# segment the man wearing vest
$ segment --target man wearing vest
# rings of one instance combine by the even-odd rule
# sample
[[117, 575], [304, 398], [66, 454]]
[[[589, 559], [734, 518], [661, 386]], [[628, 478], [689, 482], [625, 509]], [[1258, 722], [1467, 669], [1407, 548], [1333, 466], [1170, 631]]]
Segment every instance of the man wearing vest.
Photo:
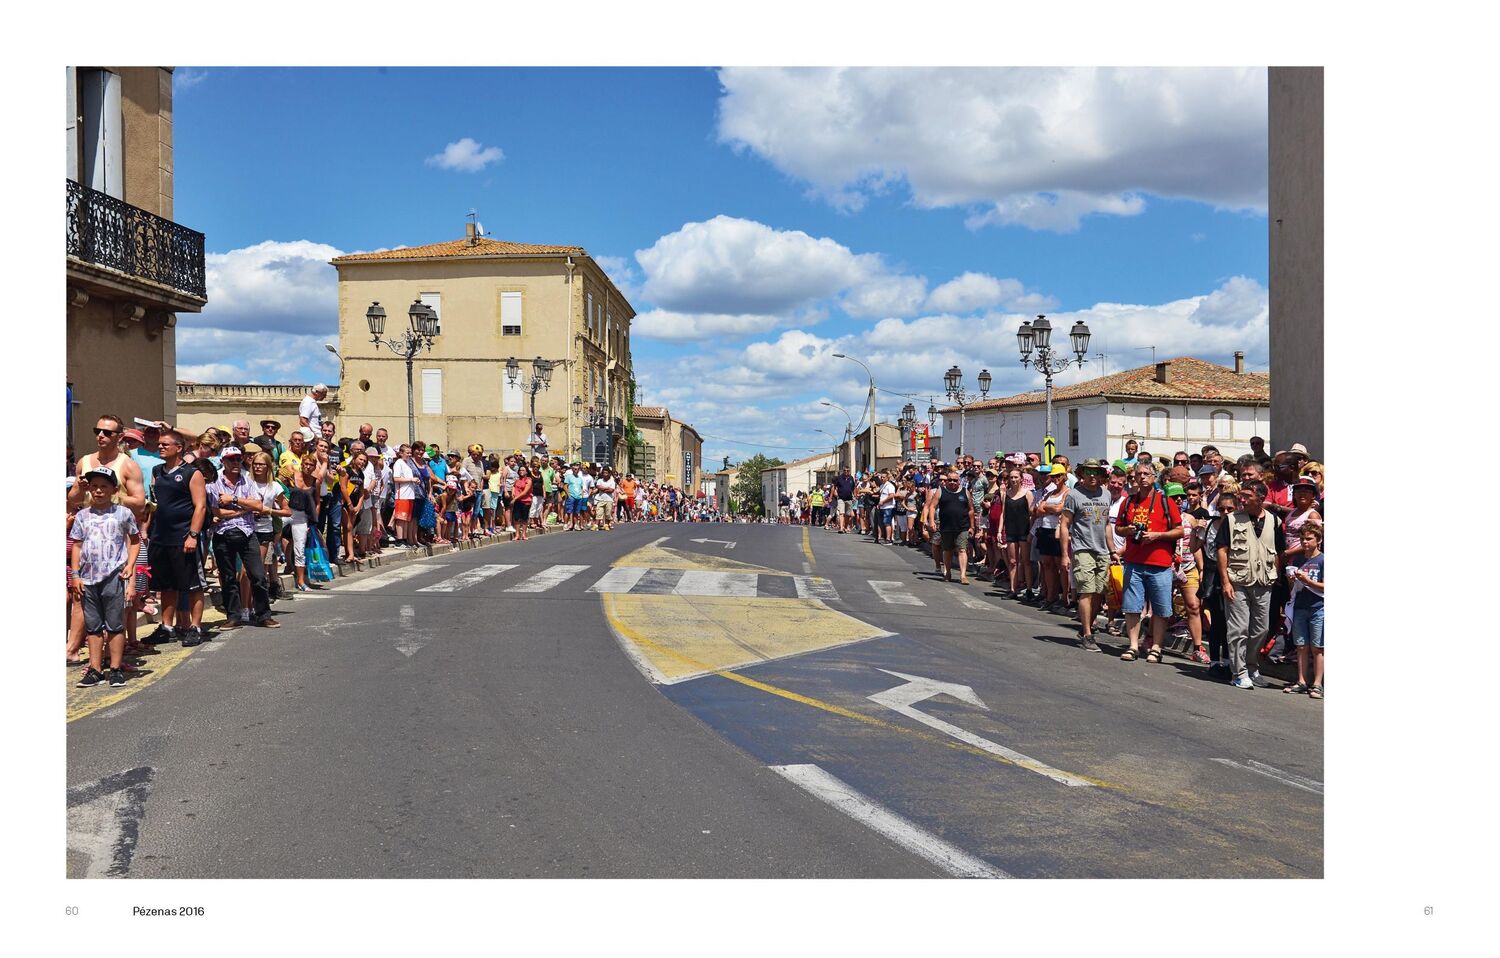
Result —
[[1277, 576], [1277, 555], [1285, 549], [1284, 533], [1279, 520], [1264, 507], [1266, 485], [1255, 478], [1242, 484], [1238, 496], [1239, 510], [1224, 518], [1225, 530], [1219, 536], [1217, 552], [1233, 684], [1238, 688], [1249, 689], [1269, 684], [1260, 676], [1258, 666], [1259, 647], [1269, 633], [1272, 590]]
[[1126, 543], [1121, 556], [1123, 563], [1123, 603], [1129, 647], [1120, 657], [1125, 661], [1134, 661], [1139, 649], [1141, 617], [1148, 604], [1152, 614], [1146, 657], [1147, 662], [1160, 662], [1167, 623], [1172, 614], [1173, 568], [1176, 544], [1183, 532], [1180, 510], [1175, 502], [1156, 488], [1155, 469], [1147, 463], [1139, 463], [1133, 469], [1134, 491], [1122, 503], [1115, 527]]

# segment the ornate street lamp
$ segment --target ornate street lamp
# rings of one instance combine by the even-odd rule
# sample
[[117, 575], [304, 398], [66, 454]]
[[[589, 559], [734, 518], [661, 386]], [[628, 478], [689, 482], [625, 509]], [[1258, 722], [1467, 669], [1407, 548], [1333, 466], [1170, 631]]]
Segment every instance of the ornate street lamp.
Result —
[[[986, 368], [978, 377], [980, 392], [978, 398], [967, 392], [962, 380], [962, 372], [956, 364], [946, 372], [944, 378], [946, 396], [960, 408], [960, 432], [959, 445], [952, 451], [955, 455], [962, 452], [965, 444], [966, 416], [966, 407], [977, 399], [986, 398], [991, 385], [992, 379]], [[930, 411], [935, 414], [935, 409]]]
[[[513, 356], [506, 359], [505, 368], [507, 380], [513, 386], [519, 384], [523, 392], [528, 393], [530, 397], [530, 424], [528, 431], [528, 439], [537, 423], [535, 405], [537, 392], [550, 389], [551, 373], [555, 362], [538, 357], [530, 361], [531, 367], [531, 376], [523, 376], [520, 370], [520, 362]], [[575, 411], [579, 402], [575, 396]]]
[[405, 360], [407, 379], [408, 407], [408, 443], [415, 443], [414, 410], [413, 362], [416, 354], [423, 349], [431, 350], [437, 330], [437, 313], [417, 299], [408, 310], [409, 327], [400, 339], [382, 340], [388, 314], [378, 301], [371, 304], [366, 313], [367, 324], [372, 335], [371, 344], [385, 347]]
[[[1071, 365], [1083, 366], [1091, 334], [1084, 321], [1078, 320], [1069, 332], [1070, 344], [1075, 357], [1069, 358], [1057, 355], [1050, 346], [1051, 322], [1043, 315], [1038, 315], [1035, 321], [1023, 323], [1017, 334], [1020, 356], [1023, 367], [1030, 367], [1043, 374], [1045, 379], [1046, 428], [1045, 439], [1052, 439], [1053, 419], [1052, 410], [1053, 376]], [[1037, 354], [1032, 357], [1033, 347]]]

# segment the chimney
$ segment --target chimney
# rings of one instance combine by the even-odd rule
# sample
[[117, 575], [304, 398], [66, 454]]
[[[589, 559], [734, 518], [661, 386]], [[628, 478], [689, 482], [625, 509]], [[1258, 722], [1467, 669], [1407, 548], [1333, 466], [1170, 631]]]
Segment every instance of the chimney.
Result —
[[1164, 361], [1156, 363], [1155, 379], [1158, 383], [1165, 384], [1169, 383], [1170, 379], [1170, 361]]
[[478, 238], [477, 231], [477, 227], [475, 221], [470, 221], [466, 223], [466, 236], [468, 245], [473, 246], [477, 245]]
[[1244, 361], [1245, 353], [1242, 351], [1236, 351], [1234, 354], [1234, 372], [1237, 374], [1244, 374]]

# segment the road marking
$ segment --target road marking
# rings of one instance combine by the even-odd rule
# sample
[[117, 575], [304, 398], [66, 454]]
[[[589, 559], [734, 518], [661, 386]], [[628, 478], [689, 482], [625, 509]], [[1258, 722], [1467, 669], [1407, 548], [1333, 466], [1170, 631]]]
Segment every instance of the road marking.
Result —
[[770, 769], [817, 798], [952, 876], [974, 878], [1010, 878], [1009, 874], [951, 844], [903, 817], [877, 804], [836, 777], [815, 765], [770, 766]]
[[1253, 760], [1248, 760], [1244, 764], [1228, 759], [1216, 758], [1211, 761], [1228, 766], [1244, 769], [1279, 781], [1287, 785], [1320, 795], [1324, 794], [1323, 783], [1272, 767]]
[[589, 568], [589, 565], [554, 565], [505, 590], [510, 593], [541, 593], [549, 590]]
[[883, 669], [879, 670], [888, 674], [906, 680], [905, 684], [868, 696], [869, 700], [975, 747], [1010, 760], [1016, 765], [1068, 786], [1087, 787], [1094, 785], [1093, 781], [1061, 771], [1013, 750], [917, 710], [914, 706], [918, 703], [939, 694], [946, 694], [980, 708], [988, 709], [971, 687]]
[[960, 603], [968, 608], [983, 611], [991, 611], [995, 609], [993, 605], [976, 596], [974, 596], [962, 591], [956, 591], [954, 594]]
[[802, 550], [806, 557], [806, 564], [805, 571], [810, 572], [815, 565], [815, 559], [810, 544], [810, 540], [809, 527], [805, 526], [802, 529]]
[[793, 576], [793, 580], [795, 584], [797, 597], [803, 599], [817, 599], [825, 601], [837, 601], [839, 596], [829, 579], [813, 576]]
[[139, 836], [139, 826], [154, 774], [153, 767], [142, 766], [106, 776], [90, 783], [67, 788], [67, 878], [125, 877], [128, 873]]
[[408, 658], [412, 657], [425, 643], [419, 640], [417, 636], [425, 637], [425, 632], [418, 630], [416, 614], [413, 605], [402, 605], [400, 612], [400, 631], [395, 638], [395, 648]]
[[486, 564], [465, 571], [450, 578], [417, 590], [423, 593], [447, 593], [456, 592], [506, 571], [516, 568], [516, 564]]
[[416, 576], [431, 570], [431, 566], [413, 562], [340, 587], [339, 592], [369, 592]]
[[690, 541], [702, 544], [719, 544], [724, 546], [728, 549], [734, 549], [737, 543], [734, 541], [716, 540], [703, 538], [690, 539]]
[[757, 594], [758, 575], [751, 573], [737, 573], [706, 571], [685, 571], [672, 590], [673, 594], [689, 596], [714, 596], [744, 598], [754, 598]]
[[869, 585], [884, 602], [892, 604], [923, 606], [924, 602], [915, 596], [905, 591], [906, 584], [898, 581], [887, 581], [867, 580]]
[[646, 573], [649, 569], [638, 567], [617, 567], [611, 569], [602, 577], [590, 587], [588, 591], [599, 593], [628, 593]]

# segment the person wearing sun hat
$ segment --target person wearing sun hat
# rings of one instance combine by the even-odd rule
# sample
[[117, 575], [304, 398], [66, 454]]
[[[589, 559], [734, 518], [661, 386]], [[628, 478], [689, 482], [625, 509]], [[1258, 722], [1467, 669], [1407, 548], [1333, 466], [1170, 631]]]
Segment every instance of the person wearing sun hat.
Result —
[[1065, 496], [1059, 529], [1063, 575], [1071, 575], [1077, 602], [1080, 626], [1080, 647], [1086, 651], [1102, 651], [1093, 638], [1095, 614], [1101, 610], [1110, 570], [1109, 514], [1113, 496], [1103, 483], [1108, 469], [1102, 460], [1090, 457], [1078, 466], [1078, 483]]
[[1065, 570], [1062, 560], [1062, 546], [1058, 532], [1065, 501], [1069, 492], [1066, 467], [1059, 463], [1036, 466], [1042, 490], [1037, 494], [1032, 511], [1036, 548], [1041, 568], [1042, 594], [1041, 611], [1066, 613], [1068, 585], [1064, 580]]

